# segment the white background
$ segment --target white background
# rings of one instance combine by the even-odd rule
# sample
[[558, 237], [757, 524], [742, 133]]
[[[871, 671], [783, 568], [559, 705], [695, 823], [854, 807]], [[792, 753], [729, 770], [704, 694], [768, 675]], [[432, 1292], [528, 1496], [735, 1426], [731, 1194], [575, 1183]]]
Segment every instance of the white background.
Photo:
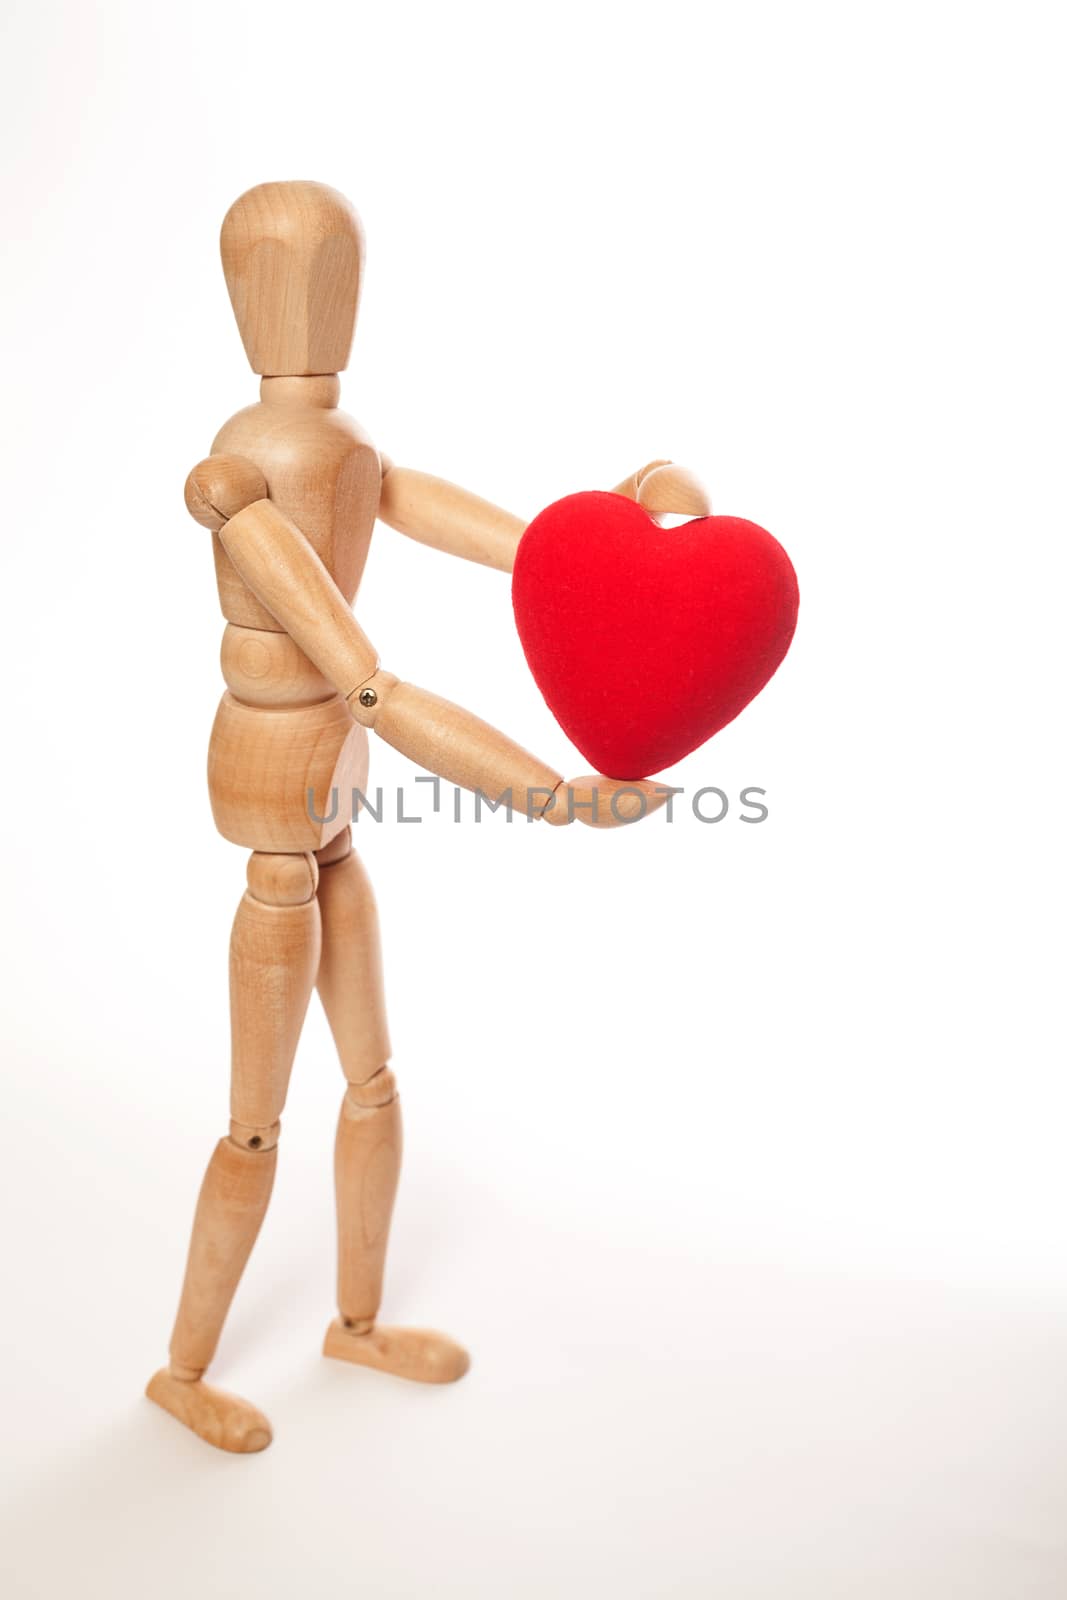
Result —
[[[1050, 5], [690, 5], [22, 4], [5, 7], [3, 66], [4, 815], [4, 1313], [5, 1592], [20, 1596], [727, 1597], [731, 1600], [1053, 1600], [1067, 1585], [1067, 1189], [1061, 1012], [1063, 433], [1062, 55]], [[448, 476], [523, 514], [668, 454], [703, 473], [718, 509], [762, 521], [787, 545], [801, 578], [801, 623], [788, 662], [757, 703], [672, 775], [686, 787], [766, 788], [766, 825], [661, 818], [612, 836], [490, 822], [369, 827], [358, 836], [378, 890], [408, 1143], [384, 1314], [453, 1330], [475, 1354], [463, 1384], [433, 1391], [319, 1359], [332, 1299], [331, 1143], [342, 1079], [314, 1004], [293, 1079], [274, 1200], [213, 1372], [268, 1411], [275, 1444], [255, 1459], [215, 1454], [139, 1396], [165, 1352], [197, 1186], [227, 1113], [226, 945], [244, 859], [213, 832], [203, 772], [222, 634], [207, 538], [183, 513], [181, 483], [227, 415], [256, 397], [226, 300], [215, 241], [227, 204], [253, 182], [318, 177], [352, 196], [370, 238], [363, 311], [342, 401], [396, 460]], [[583, 770], [527, 677], [502, 576], [454, 562], [379, 529], [358, 606], [388, 666], [477, 710], [569, 773]], [[394, 787], [414, 770], [377, 745], [375, 780]]]

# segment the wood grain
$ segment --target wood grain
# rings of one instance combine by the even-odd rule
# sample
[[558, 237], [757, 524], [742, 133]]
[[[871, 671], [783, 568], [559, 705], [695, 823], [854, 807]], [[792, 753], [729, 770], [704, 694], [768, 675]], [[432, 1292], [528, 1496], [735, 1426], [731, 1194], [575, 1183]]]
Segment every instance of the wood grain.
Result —
[[268, 1421], [261, 1411], [240, 1397], [202, 1382], [182, 1379], [167, 1368], [155, 1373], [146, 1388], [147, 1397], [190, 1429], [206, 1442], [227, 1452], [245, 1454], [260, 1452], [272, 1442], [272, 1431]]
[[258, 599], [321, 672], [345, 695], [369, 678], [378, 665], [377, 653], [351, 613], [350, 607], [325, 564], [298, 527], [273, 503], [264, 499], [242, 510], [224, 526], [219, 536], [228, 556]]
[[386, 1372], [410, 1380], [434, 1384], [455, 1382], [469, 1370], [470, 1358], [466, 1350], [449, 1336], [431, 1329], [379, 1326], [365, 1330], [349, 1327], [339, 1318], [329, 1325], [322, 1352], [328, 1357]]
[[[373, 889], [363, 864], [351, 845], [348, 831], [319, 856], [318, 901], [322, 923], [322, 953], [316, 984], [347, 1081], [354, 1086], [367, 1082], [390, 1059], [391, 1049], [386, 1016], [378, 915]], [[344, 849], [339, 858], [326, 859]]]
[[265, 375], [333, 374], [344, 369], [348, 362], [359, 301], [365, 246], [363, 225], [346, 197], [321, 182], [288, 182], [259, 184], [242, 195], [230, 208], [223, 223], [220, 242], [224, 274], [242, 341], [253, 371]]
[[[291, 903], [293, 896], [303, 892], [312, 875], [306, 863], [316, 866], [312, 857], [279, 858], [290, 869], [283, 875], [276, 857], [250, 871], [250, 888], [238, 907], [231, 936], [230, 967], [231, 1042], [232, 1046], [231, 1115], [238, 1124], [267, 1127], [279, 1119], [284, 1107], [293, 1060], [319, 964], [321, 945], [321, 925], [318, 901], [312, 889], [304, 903]], [[268, 904], [255, 897], [257, 893], [268, 893], [267, 868], [273, 870], [275, 901]]]
[[208, 773], [209, 794], [215, 825], [222, 836], [242, 847], [272, 853], [295, 853], [319, 849], [351, 821], [353, 790], [366, 791], [368, 764], [367, 736], [338, 695], [312, 705], [265, 708], [246, 705], [227, 692], [220, 701], [209, 744]]
[[248, 1151], [225, 1137], [219, 1141], [209, 1163], [198, 1198], [181, 1298], [170, 1345], [171, 1371], [183, 1380], [200, 1376], [214, 1355], [223, 1323], [265, 1215], [274, 1181], [277, 1150]]
[[506, 572], [512, 571], [518, 544], [526, 525], [524, 520], [445, 480], [407, 468], [389, 465], [383, 477], [379, 517], [394, 529], [420, 542], [447, 553]]

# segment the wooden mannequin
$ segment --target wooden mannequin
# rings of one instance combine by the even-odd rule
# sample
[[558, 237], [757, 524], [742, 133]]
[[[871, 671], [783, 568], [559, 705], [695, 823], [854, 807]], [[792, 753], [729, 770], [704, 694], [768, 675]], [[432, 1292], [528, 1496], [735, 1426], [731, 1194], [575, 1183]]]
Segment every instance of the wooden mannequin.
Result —
[[[401, 1125], [383, 1002], [376, 908], [369, 881], [350, 843], [351, 792], [366, 787], [369, 728], [432, 774], [523, 810], [554, 825], [591, 818], [586, 804], [599, 792], [596, 826], [626, 821], [641, 809], [632, 792], [609, 804], [618, 789], [642, 790], [652, 811], [667, 797], [654, 783], [620, 785], [592, 775], [566, 786], [558, 773], [471, 714], [386, 672], [351, 611], [376, 517], [425, 544], [509, 572], [524, 522], [441, 479], [391, 465], [358, 424], [336, 409], [355, 324], [364, 249], [361, 222], [344, 197], [320, 183], [293, 182], [261, 185], [237, 200], [224, 221], [220, 246], [230, 297], [251, 367], [261, 377], [260, 400], [228, 421], [185, 485], [188, 510], [211, 533], [224, 628], [221, 662], [226, 685], [210, 739], [209, 788], [215, 822], [224, 837], [252, 852], [231, 939], [231, 1127], [213, 1152], [200, 1193], [168, 1366], [149, 1381], [147, 1395], [207, 1441], [230, 1452], [260, 1451], [272, 1439], [268, 1420], [251, 1404], [202, 1381], [269, 1202], [290, 1070], [312, 988], [317, 986], [347, 1079], [335, 1148], [339, 1316], [327, 1330], [324, 1354], [422, 1381], [452, 1382], [469, 1366], [466, 1351], [442, 1333], [377, 1325], [387, 1239], [400, 1162]], [[617, 487], [653, 510], [703, 515], [710, 509], [700, 485], [681, 469], [655, 461]], [[328, 823], [329, 795], [335, 787], [342, 804]]]

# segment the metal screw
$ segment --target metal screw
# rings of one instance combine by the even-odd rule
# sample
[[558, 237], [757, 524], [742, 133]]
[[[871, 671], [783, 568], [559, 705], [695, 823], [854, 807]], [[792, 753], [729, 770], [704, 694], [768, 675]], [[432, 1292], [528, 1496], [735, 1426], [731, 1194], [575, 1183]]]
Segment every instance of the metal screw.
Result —
[[366, 708], [373, 707], [377, 702], [378, 697], [376, 692], [373, 688], [367, 687], [360, 691], [358, 698], [361, 705]]

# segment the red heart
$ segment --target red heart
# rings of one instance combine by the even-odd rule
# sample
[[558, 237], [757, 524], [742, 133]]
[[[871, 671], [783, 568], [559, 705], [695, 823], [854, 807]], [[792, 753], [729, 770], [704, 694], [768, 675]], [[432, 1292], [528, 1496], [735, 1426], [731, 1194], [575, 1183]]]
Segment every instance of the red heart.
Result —
[[798, 605], [797, 579], [786, 552], [766, 530], [741, 518], [710, 516], [662, 529], [638, 503], [615, 493], [594, 491], [569, 495], [546, 508], [530, 524], [519, 543], [511, 592], [517, 627], [529, 666], [551, 710], [571, 740], [600, 772], [615, 778], [636, 779], [668, 768], [729, 723], [764, 686], [783, 659], [795, 630]]

